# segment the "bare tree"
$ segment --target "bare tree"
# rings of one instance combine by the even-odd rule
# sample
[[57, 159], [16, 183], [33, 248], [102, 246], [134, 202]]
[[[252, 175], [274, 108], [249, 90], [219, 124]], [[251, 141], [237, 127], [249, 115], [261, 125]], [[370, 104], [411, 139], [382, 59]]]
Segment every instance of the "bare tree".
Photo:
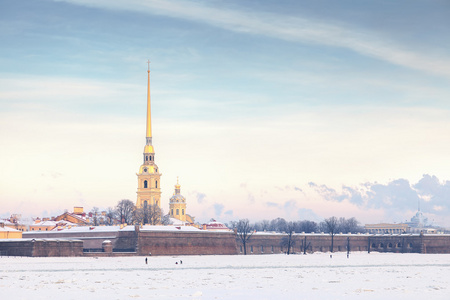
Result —
[[112, 207], [108, 207], [106, 214], [106, 224], [110, 226], [114, 224], [114, 220], [115, 221], [117, 216], [116, 211]]
[[98, 226], [99, 224], [99, 208], [97, 207], [93, 207], [91, 211], [90, 212], [92, 216], [91, 218], [91, 222], [94, 226]]
[[324, 225], [325, 223], [326, 230], [331, 236], [331, 246], [330, 251], [333, 252], [334, 244], [334, 236], [336, 233], [338, 229], [338, 222], [337, 218], [334, 216], [324, 220]]
[[116, 214], [118, 218], [120, 223], [122, 224], [124, 223], [131, 224], [133, 220], [133, 213], [135, 209], [135, 206], [133, 202], [127, 199], [124, 199], [119, 201], [116, 207]]
[[164, 215], [163, 216], [161, 219], [161, 224], [164, 225], [170, 225], [174, 223], [170, 220], [170, 215], [168, 214]]
[[339, 218], [339, 230], [344, 233], [353, 233], [364, 232], [364, 229], [360, 226], [358, 220], [357, 222], [356, 218], [353, 217], [349, 219], [341, 218]]
[[251, 237], [254, 231], [248, 219], [241, 219], [235, 224], [236, 226], [237, 239], [242, 243], [244, 250], [244, 255], [248, 254], [247, 253], [246, 250], [246, 246], [248, 241]]
[[294, 234], [295, 232], [295, 223], [293, 222], [287, 222], [285, 230], [287, 235], [282, 238], [281, 242], [281, 246], [288, 248], [286, 253], [289, 255], [290, 254], [292, 249], [295, 244], [295, 238]]
[[300, 232], [311, 233], [317, 232], [318, 230], [318, 225], [316, 222], [312, 221], [305, 220], [300, 222]]
[[134, 223], [141, 224], [147, 224], [154, 225], [161, 224], [161, 220], [163, 213], [161, 208], [157, 205], [148, 205], [135, 210], [134, 217]]
[[256, 222], [254, 225], [254, 229], [257, 231], [265, 231], [269, 230], [270, 225], [270, 221], [268, 220], [261, 220], [263, 221]]
[[269, 220], [265, 220], [261, 221], [261, 223], [262, 231], [266, 231], [269, 230], [269, 226], [270, 224]]

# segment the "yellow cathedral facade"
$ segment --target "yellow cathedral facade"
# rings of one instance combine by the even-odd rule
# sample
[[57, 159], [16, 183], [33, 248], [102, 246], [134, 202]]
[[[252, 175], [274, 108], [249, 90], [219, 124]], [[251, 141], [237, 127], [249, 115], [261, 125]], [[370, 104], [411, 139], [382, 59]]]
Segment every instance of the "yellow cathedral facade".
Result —
[[[138, 180], [137, 196], [136, 207], [139, 208], [147, 207], [151, 205], [155, 205], [161, 208], [161, 186], [160, 179], [162, 175], [159, 171], [159, 169], [155, 162], [155, 151], [152, 142], [151, 104], [150, 89], [150, 70], [148, 66], [147, 112], [146, 125], [146, 142], [143, 154], [143, 164], [141, 165], [137, 174]], [[186, 199], [180, 193], [180, 186], [177, 178], [177, 185], [175, 185], [175, 194], [170, 198], [169, 207], [169, 214], [170, 218], [174, 218], [184, 222], [193, 224], [195, 219], [186, 213]]]
[[175, 186], [175, 190], [173, 195], [170, 199], [169, 204], [169, 214], [171, 218], [174, 218], [179, 220], [185, 222], [187, 221], [186, 214], [186, 201], [185, 197], [181, 195], [180, 191], [181, 187], [178, 182], [178, 178], [177, 180], [177, 184]]
[[161, 174], [158, 167], [155, 162], [155, 152], [152, 143], [151, 107], [150, 86], [150, 70], [148, 67], [148, 79], [147, 102], [146, 138], [146, 142], [143, 154], [143, 164], [141, 165], [137, 174], [138, 178], [137, 200], [136, 205], [137, 208], [146, 207], [152, 205], [156, 205], [161, 209], [161, 195], [160, 180]]

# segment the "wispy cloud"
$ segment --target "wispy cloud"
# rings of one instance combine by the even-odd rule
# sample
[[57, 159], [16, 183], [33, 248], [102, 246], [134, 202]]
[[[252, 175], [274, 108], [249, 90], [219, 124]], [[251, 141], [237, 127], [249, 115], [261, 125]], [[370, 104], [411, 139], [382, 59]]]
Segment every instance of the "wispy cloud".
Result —
[[405, 215], [417, 209], [419, 202], [422, 211], [430, 216], [445, 217], [450, 210], [450, 205], [447, 200], [450, 196], [450, 181], [441, 182], [437, 177], [425, 174], [417, 183], [411, 184], [407, 179], [395, 179], [385, 184], [368, 182], [356, 187], [343, 186], [341, 191], [337, 191], [325, 185], [318, 185], [314, 183], [308, 184], [312, 188], [325, 199], [329, 201], [336, 201], [340, 202], [347, 201], [364, 209], [383, 209], [387, 216], [404, 219], [411, 216]]
[[301, 17], [293, 17], [277, 14], [254, 11], [250, 12], [240, 9], [215, 8], [198, 2], [178, 1], [169, 1], [120, 0], [116, 1], [98, 0], [54, 0], [92, 7], [108, 9], [132, 11], [142, 13], [165, 16], [198, 22], [240, 33], [265, 36], [288, 41], [323, 45], [348, 49], [360, 54], [405, 67], [439, 75], [450, 76], [450, 61], [448, 57], [436, 58], [424, 53], [416, 52], [408, 47], [396, 44], [395, 40], [390, 40], [376, 32], [366, 31], [348, 25], [328, 23]]
[[216, 203], [212, 206], [214, 207], [215, 215], [218, 217], [220, 217], [224, 209], [224, 205], [219, 203]]
[[194, 195], [198, 203], [201, 204], [205, 202], [206, 200], [206, 194], [199, 192], [194, 192]]

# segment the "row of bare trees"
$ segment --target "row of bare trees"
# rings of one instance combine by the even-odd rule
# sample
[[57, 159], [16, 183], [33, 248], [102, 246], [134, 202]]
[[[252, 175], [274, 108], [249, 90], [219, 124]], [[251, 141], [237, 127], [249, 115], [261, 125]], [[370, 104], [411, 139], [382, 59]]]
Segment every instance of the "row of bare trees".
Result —
[[155, 225], [159, 224], [168, 225], [170, 222], [169, 216], [164, 214], [163, 210], [158, 205], [149, 205], [139, 208], [131, 201], [127, 199], [124, 199], [119, 201], [114, 208], [109, 207], [104, 215], [102, 215], [97, 207], [94, 207], [91, 211], [92, 216], [91, 219], [91, 223], [96, 226], [99, 225], [130, 224], [146, 224]]
[[[272, 220], [263, 220], [256, 223], [252, 225], [254, 230], [259, 231], [263, 231], [286, 232], [293, 231], [297, 233], [313, 233], [322, 232], [329, 233], [329, 227], [326, 221], [327, 219], [319, 223], [313, 221], [307, 220], [289, 222], [282, 218], [277, 218]], [[360, 225], [358, 221], [354, 218], [344, 219], [346, 218], [342, 218], [330, 217], [335, 219], [335, 226], [333, 226], [334, 231], [338, 232], [349, 233], [349, 232], [353, 233], [364, 232], [364, 229]]]
[[282, 218], [277, 218], [270, 221], [264, 220], [251, 225], [248, 219], [242, 219], [238, 221], [233, 221], [228, 224], [228, 226], [236, 231], [237, 239], [243, 246], [244, 254], [247, 254], [246, 249], [247, 243], [256, 231], [272, 231], [285, 233], [281, 240], [280, 245], [287, 249], [287, 254], [289, 254], [296, 242], [294, 234], [297, 233], [309, 233], [322, 232], [330, 234], [331, 238], [331, 242], [330, 251], [333, 252], [334, 248], [334, 236], [338, 233], [353, 233], [364, 232], [364, 229], [360, 226], [358, 221], [354, 218], [344, 219], [346, 218], [336, 218], [335, 216], [328, 218], [319, 223], [313, 221], [303, 220], [305, 221], [288, 222]]

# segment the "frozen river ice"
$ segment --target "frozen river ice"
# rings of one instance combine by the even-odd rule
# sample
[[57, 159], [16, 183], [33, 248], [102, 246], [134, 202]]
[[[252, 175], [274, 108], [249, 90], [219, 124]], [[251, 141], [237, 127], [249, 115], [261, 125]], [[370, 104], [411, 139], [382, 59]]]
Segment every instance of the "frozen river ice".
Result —
[[88, 258], [83, 257], [55, 258], [0, 257], [0, 299], [200, 299], [422, 299], [450, 299], [450, 255], [422, 254], [352, 253], [348, 259], [345, 253], [334, 253], [331, 259], [329, 252], [305, 255], [205, 256], [149, 257], [147, 266], [144, 257]]

